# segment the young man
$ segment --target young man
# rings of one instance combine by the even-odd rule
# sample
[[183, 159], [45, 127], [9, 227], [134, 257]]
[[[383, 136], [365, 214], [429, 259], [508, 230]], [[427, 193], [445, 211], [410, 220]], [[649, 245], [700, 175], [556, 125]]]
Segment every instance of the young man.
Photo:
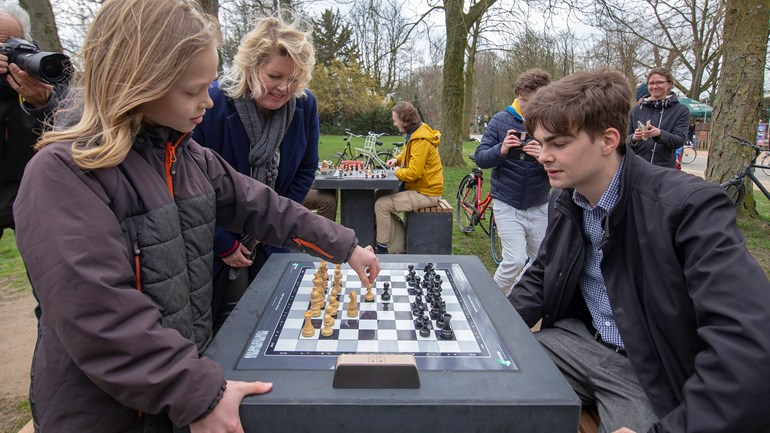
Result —
[[547, 231], [537, 258], [508, 298], [530, 327], [542, 318], [542, 330], [535, 334], [585, 404], [597, 406], [604, 432], [767, 432], [770, 426], [767, 396], [770, 392], [770, 281], [746, 249], [744, 238], [735, 223], [735, 208], [719, 187], [678, 171], [652, 165], [625, 148], [623, 136], [628, 126], [628, 111], [633, 98], [629, 84], [620, 72], [604, 70], [574, 74], [540, 90], [528, 108], [527, 123], [542, 147], [539, 159], [556, 191], [550, 199]]
[[[550, 74], [540, 68], [524, 71], [517, 79], [514, 86], [516, 98], [510, 106], [493, 116], [476, 150], [475, 161], [480, 168], [492, 168], [491, 193], [494, 200], [493, 208], [503, 248], [503, 259], [495, 272], [494, 279], [502, 291], [507, 295], [525, 267], [528, 259], [534, 259], [544, 235], [547, 223], [547, 204], [550, 187], [543, 166], [536, 161], [540, 151], [540, 144], [533, 140], [528, 140], [524, 119], [529, 101], [538, 89], [549, 84], [551, 79]], [[526, 138], [522, 141], [522, 132]]]

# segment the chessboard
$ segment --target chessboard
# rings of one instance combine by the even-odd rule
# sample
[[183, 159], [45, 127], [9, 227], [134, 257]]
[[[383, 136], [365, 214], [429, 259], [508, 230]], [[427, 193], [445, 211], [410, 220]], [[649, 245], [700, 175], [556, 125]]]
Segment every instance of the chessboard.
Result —
[[[329, 263], [322, 304], [312, 289], [321, 261], [306, 254], [272, 254], [203, 354], [221, 365], [227, 380], [272, 382], [271, 392], [244, 398], [239, 411], [244, 431], [253, 432], [289, 431], [323, 433], [358, 430], [370, 433], [411, 432], [436, 432], [449, 433], [519, 431], [531, 433], [576, 432], [581, 402], [476, 256], [451, 255], [380, 255], [382, 270], [372, 288], [373, 302], [366, 302], [367, 289], [347, 266], [341, 266], [340, 293], [333, 295], [335, 267]], [[335, 361], [365, 355], [368, 360], [413, 358], [419, 378], [419, 388], [333, 386], [338, 375]], [[429, 315], [435, 309], [423, 286], [427, 263], [433, 263], [433, 283], [439, 275], [441, 291], [435, 318]], [[422, 310], [430, 322], [427, 337], [422, 317], [415, 323], [416, 286], [423, 289]], [[324, 323], [332, 295], [338, 298], [337, 318], [333, 324]], [[393, 374], [392, 368], [366, 370], [368, 375]], [[452, 318], [439, 326], [438, 319], [442, 308]], [[421, 281], [412, 285], [409, 264]], [[305, 314], [312, 309], [309, 327]], [[350, 293], [356, 291], [352, 307]]]
[[281, 279], [278, 291], [282, 296], [259, 323], [238, 365], [237, 369], [301, 369], [332, 368], [339, 354], [366, 353], [413, 354], [420, 369], [487, 369], [516, 370], [513, 359], [500, 341], [461, 267], [450, 263], [384, 263], [375, 284], [365, 288], [356, 273], [346, 265], [329, 267], [325, 261], [298, 261], [292, 263]]

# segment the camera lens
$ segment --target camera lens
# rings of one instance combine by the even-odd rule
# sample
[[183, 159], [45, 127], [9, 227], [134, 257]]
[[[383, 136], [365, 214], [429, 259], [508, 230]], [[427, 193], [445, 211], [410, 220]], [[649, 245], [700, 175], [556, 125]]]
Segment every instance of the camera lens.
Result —
[[24, 53], [17, 56], [16, 61], [17, 65], [23, 70], [36, 77], [53, 84], [62, 83], [68, 81], [70, 76], [70, 63], [69, 58], [65, 55], [60, 53], [44, 52], [40, 52], [33, 54]]

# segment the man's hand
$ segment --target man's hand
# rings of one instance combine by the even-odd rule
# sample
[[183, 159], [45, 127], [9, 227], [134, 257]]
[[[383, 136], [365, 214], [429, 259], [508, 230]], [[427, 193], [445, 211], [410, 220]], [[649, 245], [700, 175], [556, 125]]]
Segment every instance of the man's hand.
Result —
[[[30, 105], [35, 108], [41, 108], [47, 104], [53, 91], [53, 86], [37, 79], [33, 77], [26, 72], [22, 70], [14, 63], [8, 64], [6, 62], [8, 73], [6, 79], [9, 85]], [[0, 71], [2, 71], [2, 63], [0, 63]], [[5, 56], [0, 54], [0, 60]]]
[[397, 164], [397, 159], [395, 158], [391, 158], [386, 162], [386, 166], [388, 167], [392, 167]]
[[244, 431], [240, 421], [239, 410], [240, 404], [243, 398], [248, 395], [268, 393], [272, 388], [272, 383], [253, 382], [227, 381], [227, 385], [222, 398], [213, 411], [204, 418], [189, 425], [191, 433], [243, 433]]
[[512, 147], [521, 147], [521, 142], [519, 136], [520, 132], [512, 129], [508, 130], [505, 138], [502, 143], [501, 150], [501, 155], [506, 156]]
[[536, 140], [532, 140], [526, 143], [523, 147], [523, 151], [537, 160], [540, 155], [542, 147], [540, 143]]
[[379, 260], [374, 253], [372, 246], [368, 246], [364, 248], [356, 246], [348, 261], [348, 263], [354, 271], [355, 270], [364, 286], [373, 283], [381, 270]]
[[252, 260], [249, 259], [251, 252], [244, 244], [240, 243], [239, 244], [235, 251], [230, 255], [222, 259], [224, 263], [232, 267], [240, 268], [241, 267], [247, 267], [252, 264]]

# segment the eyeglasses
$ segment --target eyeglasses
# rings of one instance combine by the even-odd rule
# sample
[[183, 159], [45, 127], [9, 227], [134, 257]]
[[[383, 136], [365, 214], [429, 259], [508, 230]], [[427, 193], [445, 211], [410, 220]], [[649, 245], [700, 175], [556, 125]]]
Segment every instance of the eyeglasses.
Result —
[[648, 86], [660, 86], [670, 82], [667, 80], [662, 80], [660, 81], [649, 81], [648, 84], [647, 82]]

